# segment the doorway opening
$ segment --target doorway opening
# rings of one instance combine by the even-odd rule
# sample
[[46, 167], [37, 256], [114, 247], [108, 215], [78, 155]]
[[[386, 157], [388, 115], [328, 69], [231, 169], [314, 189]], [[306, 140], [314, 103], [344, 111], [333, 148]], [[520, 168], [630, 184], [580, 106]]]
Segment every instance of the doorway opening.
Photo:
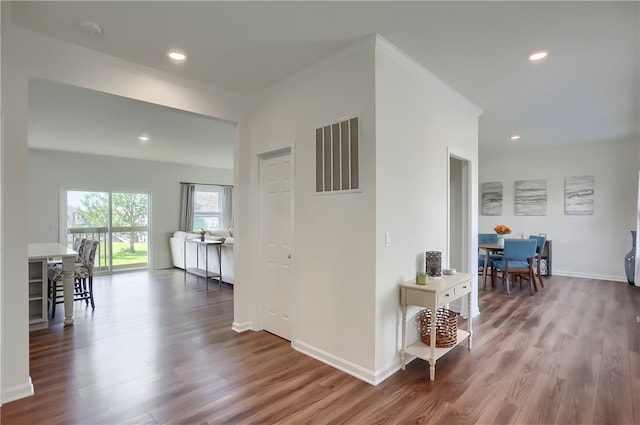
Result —
[[[448, 267], [455, 268], [457, 272], [471, 273], [472, 269], [470, 262], [472, 257], [471, 252], [472, 246], [471, 223], [472, 206], [471, 193], [471, 164], [470, 160], [449, 150], [448, 157], [448, 225], [447, 248]], [[456, 310], [464, 316], [469, 317], [468, 306], [460, 300], [456, 300], [452, 305], [452, 309]], [[477, 292], [471, 297], [477, 301]]]

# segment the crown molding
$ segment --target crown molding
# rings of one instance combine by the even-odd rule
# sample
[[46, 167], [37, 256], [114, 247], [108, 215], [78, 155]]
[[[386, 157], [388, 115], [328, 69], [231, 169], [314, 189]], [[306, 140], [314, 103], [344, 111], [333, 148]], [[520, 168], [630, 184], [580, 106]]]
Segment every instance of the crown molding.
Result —
[[310, 66], [299, 72], [295, 73], [275, 84], [257, 93], [254, 97], [259, 98], [267, 96], [302, 79], [307, 76], [316, 72], [321, 69], [346, 57], [362, 49], [369, 47], [375, 47], [376, 39], [376, 34], [371, 34], [363, 39], [336, 53]]
[[399, 48], [380, 35], [375, 34], [375, 46], [376, 54], [383, 54], [393, 60], [400, 65], [420, 78], [431, 82], [435, 82], [454, 96], [458, 98], [460, 102], [467, 105], [478, 116], [482, 114], [483, 110], [445, 82], [440, 78]]

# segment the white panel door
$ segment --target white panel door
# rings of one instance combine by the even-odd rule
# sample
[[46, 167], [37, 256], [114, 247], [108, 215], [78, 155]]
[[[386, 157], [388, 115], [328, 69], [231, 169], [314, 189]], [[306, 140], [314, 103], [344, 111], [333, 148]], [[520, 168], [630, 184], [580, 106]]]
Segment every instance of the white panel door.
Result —
[[262, 276], [264, 300], [264, 330], [291, 341], [291, 321], [290, 310], [291, 288], [292, 234], [292, 208], [292, 174], [291, 151], [263, 158], [261, 169], [262, 223]]

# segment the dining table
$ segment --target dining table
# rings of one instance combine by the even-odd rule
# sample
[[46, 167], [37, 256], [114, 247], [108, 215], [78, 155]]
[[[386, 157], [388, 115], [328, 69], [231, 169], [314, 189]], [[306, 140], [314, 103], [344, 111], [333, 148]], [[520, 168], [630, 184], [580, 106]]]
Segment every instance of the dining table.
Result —
[[504, 243], [501, 244], [497, 242], [492, 242], [488, 243], [478, 243], [478, 250], [484, 250], [485, 254], [485, 257], [483, 269], [483, 289], [486, 289], [487, 271], [489, 260], [491, 255], [495, 254], [499, 254], [503, 253], [504, 249]]

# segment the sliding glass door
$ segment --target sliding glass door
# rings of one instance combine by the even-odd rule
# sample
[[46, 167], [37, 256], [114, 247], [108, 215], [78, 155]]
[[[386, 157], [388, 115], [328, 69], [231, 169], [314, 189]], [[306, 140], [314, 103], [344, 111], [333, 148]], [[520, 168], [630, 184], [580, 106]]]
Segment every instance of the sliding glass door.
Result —
[[148, 267], [148, 215], [149, 195], [145, 193], [85, 191], [75, 190], [66, 190], [67, 205], [66, 232], [68, 245], [71, 246], [76, 238], [90, 238], [100, 242], [95, 262], [94, 272], [144, 268]]

